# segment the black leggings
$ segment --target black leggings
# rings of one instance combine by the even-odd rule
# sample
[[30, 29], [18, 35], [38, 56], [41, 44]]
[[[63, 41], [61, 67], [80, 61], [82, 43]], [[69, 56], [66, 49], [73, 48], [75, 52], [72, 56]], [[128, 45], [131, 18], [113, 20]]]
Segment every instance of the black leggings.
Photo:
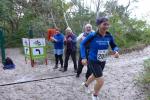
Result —
[[62, 67], [63, 65], [63, 60], [62, 56], [64, 55], [59, 55], [55, 54], [55, 59], [56, 65], [58, 65], [59, 60]]
[[77, 70], [77, 66], [76, 57], [76, 50], [66, 50], [65, 57], [65, 62], [64, 67], [66, 71], [68, 67], [68, 62], [70, 55], [72, 58], [72, 60], [74, 64], [74, 69]]

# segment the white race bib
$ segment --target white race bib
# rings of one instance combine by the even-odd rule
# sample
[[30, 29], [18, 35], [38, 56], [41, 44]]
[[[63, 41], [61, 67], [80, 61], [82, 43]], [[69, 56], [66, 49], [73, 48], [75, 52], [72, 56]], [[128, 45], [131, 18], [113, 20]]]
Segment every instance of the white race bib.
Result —
[[97, 60], [98, 60], [102, 62], [107, 60], [108, 54], [108, 50], [98, 50], [97, 56]]

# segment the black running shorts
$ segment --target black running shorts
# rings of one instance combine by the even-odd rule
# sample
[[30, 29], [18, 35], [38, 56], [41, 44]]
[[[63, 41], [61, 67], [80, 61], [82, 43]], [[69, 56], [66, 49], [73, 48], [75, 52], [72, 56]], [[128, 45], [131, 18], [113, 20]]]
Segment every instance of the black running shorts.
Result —
[[106, 62], [107, 61], [101, 62], [97, 62], [89, 60], [88, 62], [89, 66], [89, 68], [92, 74], [97, 78], [104, 76], [103, 75], [103, 70], [105, 66]]

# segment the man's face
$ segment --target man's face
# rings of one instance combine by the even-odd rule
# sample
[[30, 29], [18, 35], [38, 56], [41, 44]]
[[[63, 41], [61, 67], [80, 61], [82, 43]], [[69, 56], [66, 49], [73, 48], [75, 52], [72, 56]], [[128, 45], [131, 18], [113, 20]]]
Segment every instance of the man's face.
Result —
[[92, 29], [89, 25], [88, 28], [87, 26], [85, 31], [89, 33], [90, 31], [91, 33]]
[[56, 30], [56, 34], [59, 34], [60, 33], [59, 30]]

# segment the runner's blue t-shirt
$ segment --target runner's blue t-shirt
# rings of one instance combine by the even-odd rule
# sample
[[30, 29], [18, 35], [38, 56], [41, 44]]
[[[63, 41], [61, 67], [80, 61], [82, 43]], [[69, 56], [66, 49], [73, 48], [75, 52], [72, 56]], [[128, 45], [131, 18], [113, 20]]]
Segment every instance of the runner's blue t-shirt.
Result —
[[86, 52], [85, 54], [86, 47], [86, 43], [90, 41], [89, 45], [88, 43], [90, 49], [89, 50], [89, 60], [98, 61], [106, 61], [107, 56], [109, 47], [110, 44], [110, 48], [111, 47], [113, 51], [118, 51], [119, 49], [115, 43], [112, 35], [108, 32], [107, 32], [105, 36], [100, 35], [98, 32], [92, 32], [81, 42], [80, 47], [81, 58], [84, 59], [86, 58]]

